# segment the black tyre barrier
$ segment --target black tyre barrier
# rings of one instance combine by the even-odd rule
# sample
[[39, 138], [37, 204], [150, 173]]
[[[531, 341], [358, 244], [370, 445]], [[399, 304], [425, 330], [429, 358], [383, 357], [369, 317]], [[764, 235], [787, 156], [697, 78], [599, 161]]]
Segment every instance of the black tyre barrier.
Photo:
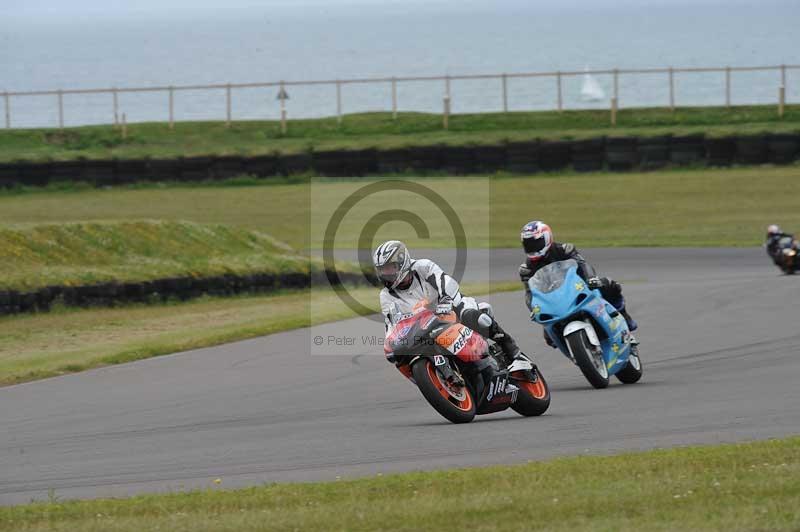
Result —
[[735, 162], [736, 154], [736, 144], [733, 138], [708, 138], [705, 140], [706, 158], [706, 162], [707, 166], [730, 166]]
[[694, 164], [699, 162], [705, 158], [705, 138], [703, 134], [698, 135], [676, 136], [671, 138], [670, 147], [670, 161], [675, 164], [679, 165]]
[[389, 150], [381, 150], [376, 152], [376, 159], [377, 171], [381, 174], [390, 174], [403, 173], [411, 168], [411, 161], [410, 150], [406, 149], [393, 149]]
[[704, 162], [710, 166], [726, 166], [734, 163], [749, 164], [790, 164], [800, 156], [800, 133], [705, 139], [704, 135], [650, 137], [646, 138], [601, 138], [571, 141], [535, 141], [479, 146], [424, 146], [377, 151], [372, 149], [242, 157], [191, 157], [176, 159], [109, 160], [84, 160], [47, 163], [0, 163], [0, 187], [26, 186], [44, 186], [51, 182], [84, 181], [100, 186], [149, 181], [198, 181], [227, 178], [245, 174], [266, 178], [277, 175], [291, 176], [313, 171], [330, 177], [357, 177], [369, 175], [411, 172], [434, 172], [443, 170], [456, 175], [490, 173], [504, 170], [515, 173], [530, 173], [561, 170], [570, 166], [579, 171], [596, 171], [606, 166], [613, 171], [660, 168], [669, 164], [682, 165]]
[[[282, 274], [260, 273], [240, 275], [228, 274], [199, 278], [187, 276], [159, 279], [150, 281], [118, 283], [112, 282], [80, 286], [50, 286], [29, 292], [6, 290], [0, 291], [0, 316], [30, 312], [48, 312], [56, 302], [69, 307], [113, 307], [128, 303], [155, 303], [175, 299], [184, 301], [205, 295], [220, 296], [229, 296], [248, 293], [269, 293], [281, 289], [302, 289], [311, 286], [328, 286], [328, 280], [334, 277], [331, 272], [323, 270], [311, 273], [288, 273]], [[375, 281], [374, 275], [354, 272], [338, 273], [338, 278], [343, 283], [373, 286]]]
[[472, 172], [476, 166], [475, 151], [473, 147], [469, 146], [447, 146], [442, 149], [443, 163], [442, 169], [452, 175], [465, 175]]
[[374, 150], [359, 150], [355, 151], [323, 151], [314, 153], [312, 158], [314, 171], [321, 175], [335, 177], [361, 177], [377, 171], [378, 167], [376, 154]]
[[115, 184], [115, 170], [113, 161], [87, 161], [83, 162], [82, 175], [82, 180], [99, 186]]
[[639, 153], [637, 149], [637, 139], [633, 137], [618, 137], [616, 138], [607, 138], [605, 149], [606, 160], [609, 170], [614, 171], [628, 171], [637, 167], [639, 163]]
[[78, 161], [67, 161], [52, 165], [49, 181], [62, 181], [79, 180], [84, 176], [85, 161], [80, 160]]
[[27, 184], [35, 186], [45, 186], [49, 182], [52, 171], [52, 165], [49, 163], [41, 163], [34, 165], [27, 165], [20, 168], [20, 179]]
[[181, 161], [177, 159], [152, 159], [147, 161], [147, 179], [154, 181], [174, 181], [180, 179]]
[[148, 164], [147, 160], [141, 159], [136, 160], [119, 160], [115, 161], [114, 174], [115, 172], [115, 182], [123, 184], [135, 183], [146, 180], [148, 175]]
[[506, 147], [506, 154], [507, 168], [510, 172], [519, 173], [534, 173], [540, 171], [539, 157], [540, 145], [538, 141], [532, 141], [530, 142], [519, 142], [509, 143]]
[[278, 165], [279, 173], [284, 176], [289, 176], [307, 173], [311, 171], [313, 167], [311, 154], [307, 153], [298, 153], [300, 154], [281, 155], [278, 159]]
[[242, 158], [232, 156], [230, 157], [220, 157], [215, 159], [211, 168], [211, 177], [215, 179], [225, 179], [235, 177], [243, 174], [245, 166]]
[[216, 163], [212, 157], [191, 157], [182, 159], [179, 170], [180, 179], [183, 181], [202, 181], [214, 177], [214, 170]]
[[640, 167], [645, 170], [659, 168], [666, 166], [669, 162], [670, 158], [670, 147], [671, 137], [667, 136], [643, 138], [638, 139], [638, 145], [637, 149], [640, 161]]
[[571, 142], [565, 141], [542, 141], [539, 147], [539, 163], [543, 171], [552, 171], [564, 169], [570, 165], [570, 150]]
[[444, 146], [424, 146], [422, 147], [413, 147], [409, 148], [409, 165], [412, 171], [436, 171], [441, 169], [444, 161]]
[[800, 154], [800, 134], [772, 134], [767, 137], [768, 151], [768, 161], [775, 164], [789, 164], [796, 160]]
[[475, 166], [471, 173], [492, 173], [503, 170], [507, 167], [507, 151], [506, 146], [500, 145], [488, 145], [486, 146], [474, 146], [473, 150]]
[[574, 169], [579, 172], [585, 172], [598, 171], [603, 169], [606, 157], [605, 148], [605, 138], [601, 137], [595, 139], [581, 140], [572, 142], [570, 148], [570, 155]]
[[767, 140], [764, 135], [756, 135], [752, 136], [741, 136], [736, 140], [737, 150], [737, 162], [744, 164], [762, 164], [767, 162], [768, 158], [768, 149]]
[[279, 173], [278, 156], [270, 155], [272, 156], [258, 156], [245, 159], [245, 166], [244, 170], [246, 174], [261, 177], [275, 176]]

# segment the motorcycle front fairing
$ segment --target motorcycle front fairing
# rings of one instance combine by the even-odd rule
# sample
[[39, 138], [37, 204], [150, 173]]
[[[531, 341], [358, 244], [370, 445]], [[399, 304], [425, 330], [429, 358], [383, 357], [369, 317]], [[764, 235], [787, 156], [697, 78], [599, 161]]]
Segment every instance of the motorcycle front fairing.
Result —
[[570, 260], [547, 266], [554, 266], [544, 287], [541, 281], [532, 279], [528, 282], [532, 297], [531, 319], [544, 326], [548, 335], [566, 357], [572, 358], [564, 337], [570, 329], [585, 328], [587, 323], [591, 325], [591, 331], [587, 330], [590, 341], [599, 343], [610, 376], [625, 366], [630, 352], [629, 333], [626, 321], [616, 309], [602, 297], [599, 290], [589, 289], [585, 282], [577, 273], [577, 262]]

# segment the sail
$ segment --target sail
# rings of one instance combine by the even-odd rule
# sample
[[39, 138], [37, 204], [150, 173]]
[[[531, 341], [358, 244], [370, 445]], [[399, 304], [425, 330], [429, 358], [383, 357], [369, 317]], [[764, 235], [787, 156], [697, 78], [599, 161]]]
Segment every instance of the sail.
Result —
[[584, 75], [583, 84], [581, 91], [581, 99], [585, 101], [600, 101], [605, 99], [605, 93], [595, 78], [587, 71]]

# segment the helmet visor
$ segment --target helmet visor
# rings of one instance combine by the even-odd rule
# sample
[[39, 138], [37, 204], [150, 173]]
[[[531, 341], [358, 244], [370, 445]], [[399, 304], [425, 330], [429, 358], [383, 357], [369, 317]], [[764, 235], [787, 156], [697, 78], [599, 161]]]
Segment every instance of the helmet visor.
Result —
[[523, 240], [523, 248], [527, 254], [534, 254], [540, 252], [546, 246], [546, 240], [543, 236], [538, 238], [529, 238]]
[[393, 283], [397, 278], [400, 272], [400, 264], [397, 262], [391, 262], [382, 266], [376, 267], [377, 274], [380, 279], [386, 282]]

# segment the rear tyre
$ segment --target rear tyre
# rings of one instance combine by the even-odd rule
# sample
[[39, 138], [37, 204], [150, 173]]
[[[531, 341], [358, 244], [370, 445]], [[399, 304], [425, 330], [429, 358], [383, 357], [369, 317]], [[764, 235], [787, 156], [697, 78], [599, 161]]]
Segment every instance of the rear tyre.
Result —
[[542, 415], [549, 407], [550, 403], [550, 391], [546, 381], [538, 369], [536, 371], [536, 382], [531, 382], [528, 372], [521, 371], [512, 373], [511, 376], [514, 377], [513, 384], [519, 388], [516, 401], [510, 407], [521, 415], [530, 417]]
[[594, 354], [585, 331], [581, 329], [568, 335], [566, 340], [570, 350], [573, 355], [578, 366], [585, 377], [593, 387], [599, 389], [606, 388], [609, 384], [608, 370], [602, 355]]
[[641, 379], [643, 372], [641, 361], [638, 355], [638, 348], [635, 354], [632, 352], [626, 365], [621, 370], [616, 373], [616, 377], [624, 384], [632, 384], [637, 382]]
[[475, 402], [470, 391], [466, 386], [460, 387], [454, 387], [446, 382], [429, 358], [421, 358], [412, 367], [413, 376], [418, 387], [425, 398], [434, 409], [445, 418], [454, 423], [469, 423], [475, 416]]

